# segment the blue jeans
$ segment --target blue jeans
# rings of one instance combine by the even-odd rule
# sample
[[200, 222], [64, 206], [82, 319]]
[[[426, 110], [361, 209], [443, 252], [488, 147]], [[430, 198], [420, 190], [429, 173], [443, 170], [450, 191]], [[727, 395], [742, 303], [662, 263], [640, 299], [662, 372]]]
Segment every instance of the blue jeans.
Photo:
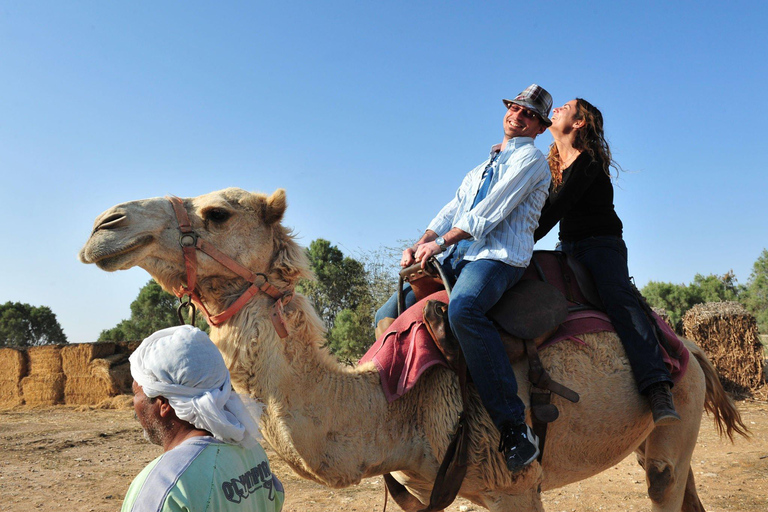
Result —
[[[522, 424], [525, 417], [525, 406], [517, 394], [516, 378], [498, 332], [486, 313], [506, 291], [519, 281], [526, 269], [512, 266], [493, 260], [467, 261], [459, 258], [450, 257], [443, 262], [442, 267], [447, 276], [456, 279], [450, 298], [448, 313], [451, 328], [462, 349], [468, 369], [482, 401], [499, 430], [505, 423]], [[395, 293], [376, 314], [376, 322], [388, 316], [393, 318], [397, 316], [397, 296]], [[406, 295], [406, 308], [416, 302], [410, 286]]]
[[648, 319], [631, 286], [628, 270], [626, 245], [620, 237], [612, 236], [596, 236], [573, 242], [561, 242], [561, 249], [569, 255], [574, 257], [588, 269], [592, 275], [601, 299], [623, 345], [640, 392], [645, 393], [651, 385], [660, 382], [667, 382], [672, 386], [672, 380], [664, 362], [654, 328]]

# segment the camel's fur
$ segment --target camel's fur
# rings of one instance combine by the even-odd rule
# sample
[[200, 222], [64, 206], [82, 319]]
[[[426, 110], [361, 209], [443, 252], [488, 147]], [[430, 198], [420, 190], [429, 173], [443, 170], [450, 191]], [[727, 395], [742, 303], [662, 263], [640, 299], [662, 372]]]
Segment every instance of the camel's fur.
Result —
[[[441, 367], [425, 373], [412, 391], [392, 403], [386, 402], [374, 364], [351, 368], [340, 365], [323, 347], [324, 329], [311, 304], [299, 294], [285, 308], [289, 338], [279, 339], [268, 316], [273, 299], [260, 293], [222, 327], [211, 329], [211, 336], [228, 362], [236, 389], [266, 403], [261, 427], [268, 442], [300, 475], [332, 487], [352, 486], [364, 478], [391, 472], [426, 504], [436, 472], [461, 406], [456, 376]], [[497, 451], [498, 434], [473, 389], [469, 400], [470, 464], [460, 495], [492, 510], [542, 510], [538, 488], [544, 491], [586, 478], [613, 466], [635, 450], [647, 471], [649, 494], [655, 511], [698, 510], [699, 505], [689, 466], [705, 404], [726, 434], [745, 433], [737, 410], [722, 388], [706, 358], [695, 345], [687, 343], [693, 353], [686, 376], [673, 388], [676, 404], [683, 421], [674, 426], [654, 429], [646, 401], [639, 396], [619, 339], [612, 333], [584, 335], [584, 344], [560, 343], [543, 352], [542, 359], [554, 379], [577, 391], [582, 399], [576, 405], [553, 396], [561, 415], [549, 428], [542, 466], [537, 463], [513, 478]], [[292, 289], [301, 277], [310, 277], [305, 252], [280, 223], [287, 203], [282, 189], [269, 196], [228, 189], [184, 200], [194, 228], [200, 236], [253, 271], [266, 273], [273, 284], [283, 290]], [[149, 272], [167, 291], [179, 286], [185, 278], [176, 221], [169, 201], [161, 197], [117, 205], [97, 218], [92, 236], [80, 253], [81, 260], [111, 271], [140, 266]], [[199, 252], [200, 293], [213, 315], [223, 310], [247, 287], [245, 281]], [[527, 400], [526, 362], [515, 364], [522, 399]], [[220, 223], [222, 212], [232, 215]]]

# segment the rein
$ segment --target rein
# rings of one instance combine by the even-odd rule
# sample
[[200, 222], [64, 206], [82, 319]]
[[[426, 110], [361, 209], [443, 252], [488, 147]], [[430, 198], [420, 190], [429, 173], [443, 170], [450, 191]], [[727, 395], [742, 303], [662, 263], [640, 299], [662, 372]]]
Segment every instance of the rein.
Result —
[[[283, 315], [284, 306], [289, 303], [293, 296], [292, 291], [282, 292], [268, 282], [267, 276], [262, 273], [254, 273], [204, 240], [192, 229], [189, 217], [181, 199], [175, 196], [166, 196], [172, 206], [181, 232], [179, 242], [184, 256], [186, 272], [186, 285], [182, 284], [179, 288], [173, 290], [181, 302], [179, 309], [179, 316], [182, 307], [192, 307], [192, 321], [194, 322], [194, 303], [202, 310], [211, 326], [219, 326], [234, 315], [258, 293], [261, 292], [275, 299], [270, 316], [274, 327], [279, 337], [286, 338], [288, 334]], [[204, 253], [251, 284], [249, 288], [231, 305], [221, 313], [212, 316], [206, 308], [197, 290], [197, 250]], [[187, 302], [182, 301], [184, 297], [188, 298]]]

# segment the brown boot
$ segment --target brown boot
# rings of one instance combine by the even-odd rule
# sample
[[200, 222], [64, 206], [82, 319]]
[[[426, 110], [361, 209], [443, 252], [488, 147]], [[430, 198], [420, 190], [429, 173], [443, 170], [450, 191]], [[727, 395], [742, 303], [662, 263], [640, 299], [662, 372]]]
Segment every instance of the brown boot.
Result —
[[647, 396], [649, 400], [654, 422], [656, 426], [670, 425], [682, 420], [676, 411], [668, 382], [661, 382], [652, 385], [648, 390]]

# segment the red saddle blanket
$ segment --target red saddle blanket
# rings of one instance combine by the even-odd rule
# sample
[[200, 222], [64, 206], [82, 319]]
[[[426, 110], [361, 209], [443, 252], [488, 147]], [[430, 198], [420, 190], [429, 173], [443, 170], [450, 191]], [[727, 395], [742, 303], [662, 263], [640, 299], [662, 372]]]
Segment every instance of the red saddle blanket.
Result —
[[[445, 291], [440, 291], [421, 300], [398, 317], [386, 332], [377, 340], [360, 360], [358, 364], [373, 362], [379, 372], [382, 385], [386, 398], [390, 402], [400, 397], [414, 387], [420, 376], [427, 370], [435, 365], [447, 366], [444, 358], [434, 343], [423, 321], [423, 309], [427, 300], [437, 300], [448, 303], [448, 297]], [[554, 334], [539, 349], [540, 351], [562, 340], [570, 340], [577, 343], [583, 343], [579, 336], [596, 332], [615, 331], [606, 314], [592, 310], [572, 312]], [[661, 347], [665, 363], [670, 371], [673, 381], [677, 382], [683, 375], [688, 365], [689, 353], [682, 342], [665, 322], [657, 318], [666, 338], [671, 351], [677, 351], [676, 357], [672, 357]]]

